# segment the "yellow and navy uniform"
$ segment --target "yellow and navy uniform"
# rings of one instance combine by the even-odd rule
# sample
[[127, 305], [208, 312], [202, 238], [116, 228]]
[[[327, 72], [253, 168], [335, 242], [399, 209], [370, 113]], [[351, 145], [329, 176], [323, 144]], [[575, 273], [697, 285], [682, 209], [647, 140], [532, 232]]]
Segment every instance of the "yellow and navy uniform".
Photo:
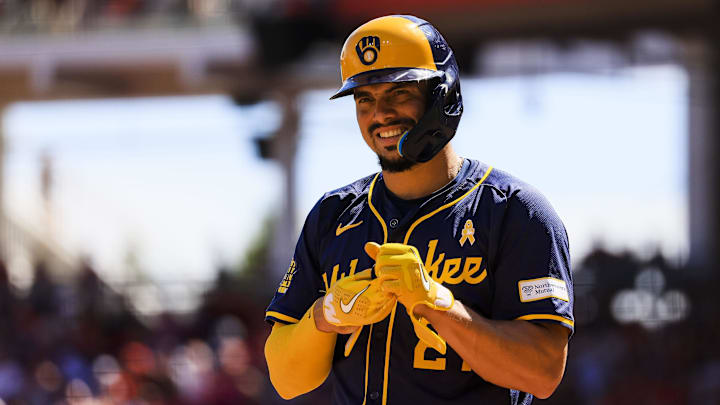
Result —
[[[266, 312], [268, 322], [296, 323], [319, 296], [338, 279], [370, 267], [374, 264], [362, 249], [366, 242], [400, 242], [417, 247], [429, 275], [452, 291], [455, 297], [480, 314], [491, 319], [559, 323], [574, 331], [573, 292], [567, 234], [561, 221], [546, 199], [535, 189], [506, 173], [474, 160], [465, 159], [459, 173], [453, 181], [433, 194], [419, 200], [407, 201], [395, 197], [385, 186], [381, 172], [324, 195], [308, 215], [289, 269]], [[405, 404], [529, 404], [533, 398], [530, 394], [502, 388], [485, 381], [471, 370], [450, 346], [444, 356], [417, 339], [406, 310], [396, 307], [385, 320], [364, 328], [349, 358], [342, 351], [349, 335], [339, 335], [332, 364], [333, 404]]]

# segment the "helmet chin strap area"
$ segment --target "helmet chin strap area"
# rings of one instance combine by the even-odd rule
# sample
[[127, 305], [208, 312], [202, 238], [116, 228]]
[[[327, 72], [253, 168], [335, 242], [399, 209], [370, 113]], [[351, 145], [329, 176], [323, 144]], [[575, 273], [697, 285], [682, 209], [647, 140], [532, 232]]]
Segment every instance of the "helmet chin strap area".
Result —
[[404, 132], [400, 140], [399, 141], [397, 146], [398, 152], [399, 153], [401, 157], [406, 157], [403, 153], [403, 145], [405, 141], [410, 130]]

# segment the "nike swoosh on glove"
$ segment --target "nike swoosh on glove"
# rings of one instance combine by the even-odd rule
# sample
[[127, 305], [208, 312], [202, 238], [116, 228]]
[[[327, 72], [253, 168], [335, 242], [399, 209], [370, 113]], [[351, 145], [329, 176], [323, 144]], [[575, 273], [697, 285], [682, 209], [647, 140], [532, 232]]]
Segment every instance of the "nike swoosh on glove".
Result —
[[427, 320], [414, 314], [414, 309], [418, 304], [423, 304], [437, 310], [447, 311], [454, 305], [454, 297], [451, 291], [430, 277], [423, 265], [418, 252], [414, 246], [397, 243], [388, 243], [380, 245], [374, 242], [368, 242], [365, 246], [365, 251], [376, 261], [375, 268], [377, 279], [382, 281], [382, 290], [396, 294], [398, 302], [404, 305], [414, 327], [415, 332], [419, 339], [442, 354], [446, 354], [446, 344], [445, 340], [429, 329]]
[[383, 291], [381, 287], [381, 280], [372, 278], [372, 269], [368, 269], [340, 279], [334, 283], [327, 292], [323, 300], [323, 314], [327, 322], [337, 326], [360, 326], [379, 322], [389, 315], [396, 302], [396, 298], [393, 294]]

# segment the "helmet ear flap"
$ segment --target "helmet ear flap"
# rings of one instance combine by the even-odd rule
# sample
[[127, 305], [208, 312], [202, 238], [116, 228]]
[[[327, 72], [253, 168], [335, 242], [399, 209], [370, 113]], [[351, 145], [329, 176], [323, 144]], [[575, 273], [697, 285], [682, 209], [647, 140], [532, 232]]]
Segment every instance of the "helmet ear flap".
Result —
[[425, 114], [415, 126], [403, 136], [398, 146], [398, 150], [401, 155], [413, 161], [422, 163], [430, 160], [453, 138], [463, 111], [462, 99], [459, 84], [456, 76], [454, 79], [445, 72], [440, 76], [428, 80], [428, 100]]
[[446, 97], [446, 102], [444, 108], [444, 113], [449, 116], [459, 116], [462, 114], [463, 110], [462, 100], [459, 83], [457, 83]]
[[439, 99], [444, 100], [442, 108], [445, 115], [452, 117], [461, 115], [463, 111], [462, 104], [462, 100], [459, 83], [456, 78], [455, 83], [448, 83], [447, 73], [442, 76], [427, 80], [428, 86], [426, 104], [428, 109], [432, 108], [433, 104]]
[[434, 77], [426, 81], [427, 85], [426, 94], [426, 103], [427, 109], [430, 109], [437, 98], [439, 94], [438, 93], [443, 90], [439, 87], [443, 84], [443, 77]]

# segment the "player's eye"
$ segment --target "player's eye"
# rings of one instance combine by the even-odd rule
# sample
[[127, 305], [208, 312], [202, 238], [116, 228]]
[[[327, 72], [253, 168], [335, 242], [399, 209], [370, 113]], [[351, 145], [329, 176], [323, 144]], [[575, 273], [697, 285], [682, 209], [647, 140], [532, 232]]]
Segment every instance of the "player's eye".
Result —
[[397, 89], [392, 92], [392, 96], [395, 97], [395, 98], [404, 96], [408, 94], [409, 93], [406, 89], [400, 88], [401, 89]]

